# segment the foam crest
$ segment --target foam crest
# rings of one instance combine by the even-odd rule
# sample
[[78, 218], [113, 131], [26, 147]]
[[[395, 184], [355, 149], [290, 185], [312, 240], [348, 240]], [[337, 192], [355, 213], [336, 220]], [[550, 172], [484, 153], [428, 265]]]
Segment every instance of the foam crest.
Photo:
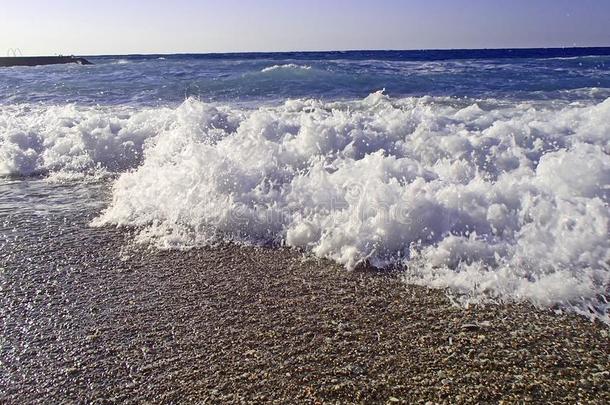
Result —
[[[142, 162], [144, 144], [175, 125], [196, 134], [209, 124], [230, 125], [222, 117], [211, 112], [213, 107], [189, 101], [176, 109], [160, 108], [137, 109], [128, 107], [81, 107], [74, 105], [55, 106], [19, 105], [0, 106], [0, 176], [28, 176], [42, 174], [53, 174], [55, 178], [79, 178], [92, 175], [98, 176], [122, 172], [135, 167]], [[210, 122], [192, 121], [191, 117], [207, 116]]]
[[277, 71], [285, 71], [290, 70], [297, 71], [301, 70], [304, 71], [311, 70], [311, 66], [305, 65], [300, 65], [292, 63], [288, 63], [290, 64], [275, 65], [266, 67], [261, 70], [261, 73], [265, 73]]
[[406, 277], [412, 282], [451, 289], [471, 299], [494, 298], [505, 301], [526, 299], [541, 305], [560, 303], [607, 318], [605, 298], [610, 284], [610, 129], [607, 118], [610, 112], [610, 99], [596, 105], [571, 105], [515, 103], [484, 100], [478, 103], [433, 97], [392, 99], [378, 91], [362, 100], [329, 103], [313, 100], [290, 100], [279, 106], [247, 110], [213, 107], [190, 99], [177, 110], [165, 112], [175, 121], [157, 129], [158, 135], [144, 146], [144, 159], [136, 171], [126, 172], [115, 182], [112, 205], [94, 223], [140, 227], [139, 239], [170, 248], [184, 248], [228, 240], [264, 244], [281, 244], [301, 248], [353, 268], [364, 262], [379, 266], [407, 265]]

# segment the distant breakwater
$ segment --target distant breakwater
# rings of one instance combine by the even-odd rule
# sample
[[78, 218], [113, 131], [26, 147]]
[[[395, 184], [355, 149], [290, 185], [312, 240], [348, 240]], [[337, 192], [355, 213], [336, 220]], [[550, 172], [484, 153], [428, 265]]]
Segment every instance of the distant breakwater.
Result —
[[74, 63], [82, 65], [89, 65], [93, 64], [84, 58], [69, 56], [43, 56], [41, 57], [0, 57], [0, 67], [29, 66], [51, 65], [58, 64], [65, 64]]

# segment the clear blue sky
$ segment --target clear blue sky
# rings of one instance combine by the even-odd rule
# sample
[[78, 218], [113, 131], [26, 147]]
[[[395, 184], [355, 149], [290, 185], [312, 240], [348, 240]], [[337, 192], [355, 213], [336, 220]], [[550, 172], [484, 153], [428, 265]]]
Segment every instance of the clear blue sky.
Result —
[[597, 46], [610, 46], [610, 0], [290, 0], [121, 0], [117, 1], [91, 0], [3, 0], [0, 4], [0, 56], [9, 48], [20, 47], [25, 55], [48, 54], [108, 54], [253, 51], [380, 49]]

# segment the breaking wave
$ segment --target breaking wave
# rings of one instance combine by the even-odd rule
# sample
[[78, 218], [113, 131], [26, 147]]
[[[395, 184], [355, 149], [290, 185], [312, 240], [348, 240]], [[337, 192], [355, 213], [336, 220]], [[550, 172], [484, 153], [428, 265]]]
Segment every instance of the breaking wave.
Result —
[[45, 174], [59, 174], [67, 176], [104, 175], [119, 173], [136, 166], [141, 162], [145, 140], [156, 136], [179, 121], [176, 110], [166, 109], [147, 109], [139, 110], [128, 107], [80, 107], [75, 105], [53, 106], [24, 105], [0, 106], [0, 176], [27, 176]]
[[112, 203], [93, 224], [137, 227], [138, 239], [166, 248], [188, 248], [226, 240], [297, 247], [352, 268], [365, 263], [380, 266], [404, 266], [408, 281], [435, 287], [447, 287], [469, 299], [528, 300], [543, 307], [561, 303], [580, 312], [608, 320], [606, 299], [610, 284], [610, 99], [597, 104], [535, 103], [488, 100], [473, 101], [436, 97], [392, 99], [379, 91], [362, 100], [332, 102], [293, 99], [280, 105], [248, 109], [207, 104], [190, 98], [177, 108], [80, 108], [68, 106], [39, 109], [29, 106], [1, 107], [0, 175], [27, 175], [40, 172], [86, 173], [98, 171], [121, 174], [114, 184]]
[[311, 70], [311, 66], [305, 65], [299, 65], [291, 63], [290, 64], [276, 65], [271, 66], [263, 68], [260, 73], [265, 73], [284, 70], [303, 71]]

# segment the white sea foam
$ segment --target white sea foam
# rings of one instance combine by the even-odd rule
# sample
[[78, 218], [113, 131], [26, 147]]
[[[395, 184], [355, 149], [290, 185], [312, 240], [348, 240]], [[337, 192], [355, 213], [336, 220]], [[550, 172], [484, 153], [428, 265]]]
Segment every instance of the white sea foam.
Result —
[[1, 122], [0, 167], [3, 173], [31, 173], [38, 170], [78, 172], [97, 167], [118, 171], [138, 167], [121, 175], [114, 185], [112, 204], [93, 224], [134, 226], [140, 228], [139, 239], [167, 248], [185, 248], [228, 240], [299, 247], [352, 268], [365, 261], [377, 266], [404, 265], [408, 281], [436, 287], [449, 287], [466, 299], [526, 300], [545, 306], [561, 303], [609, 321], [605, 307], [610, 281], [610, 99], [595, 105], [517, 102], [485, 100], [477, 102], [434, 97], [391, 99], [379, 91], [362, 100], [329, 103], [313, 100], [290, 100], [279, 106], [248, 110], [210, 105], [191, 99], [175, 109], [130, 110], [59, 107], [42, 111], [17, 109]]
[[289, 64], [275, 65], [263, 68], [260, 73], [264, 73], [282, 70], [294, 70], [298, 71], [299, 70], [306, 71], [311, 69], [311, 66], [305, 65], [299, 65], [291, 63]]
[[167, 127], [168, 123], [176, 121], [176, 112], [168, 109], [143, 110], [139, 111], [128, 108], [78, 107], [74, 105], [54, 106], [20, 105], [14, 106], [0, 106], [0, 176], [14, 175], [23, 176], [52, 172], [58, 177], [78, 177], [123, 171], [136, 165], [140, 162], [145, 139], [156, 136]]

